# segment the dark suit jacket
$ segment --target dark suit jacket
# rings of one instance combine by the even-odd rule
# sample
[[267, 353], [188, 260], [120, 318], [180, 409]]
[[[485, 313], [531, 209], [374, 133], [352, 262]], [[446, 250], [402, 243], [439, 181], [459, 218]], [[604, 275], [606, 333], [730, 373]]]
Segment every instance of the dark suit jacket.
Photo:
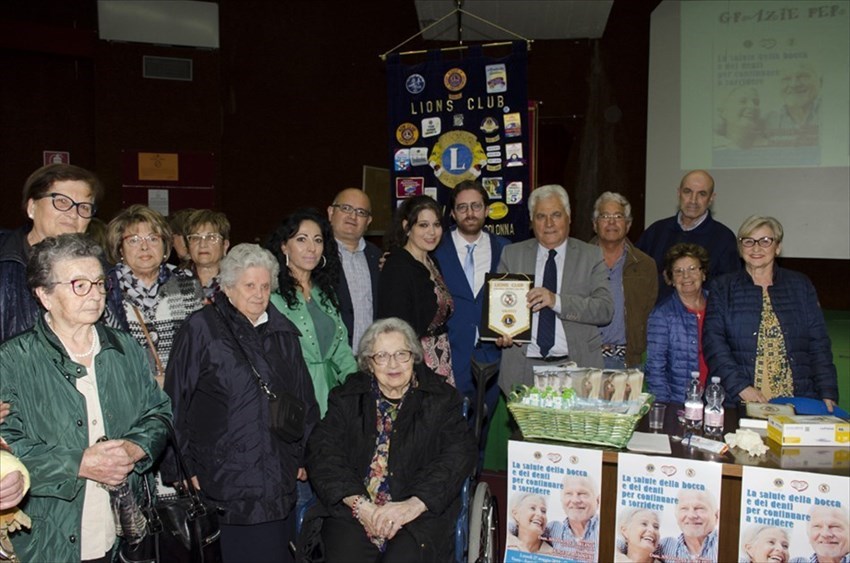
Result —
[[[599, 327], [609, 323], [613, 316], [614, 306], [608, 285], [608, 271], [599, 248], [569, 237], [560, 292], [561, 312], [558, 316], [563, 326], [568, 345], [570, 360], [575, 362], [581, 367], [604, 367]], [[531, 384], [531, 371], [526, 371], [527, 344], [504, 349], [502, 356], [499, 384], [505, 394], [509, 394], [514, 385], [520, 383]], [[534, 275], [538, 244], [536, 238], [509, 245], [503, 251], [499, 267], [499, 272], [524, 273]]]
[[[352, 300], [344, 270], [340, 267], [340, 278], [337, 287], [337, 295], [339, 303], [340, 312], [343, 322], [347, 328], [349, 345], [352, 346], [354, 315], [354, 310]], [[377, 307], [377, 297], [379, 270], [379, 262], [382, 252], [377, 246], [365, 240], [366, 244], [364, 251], [371, 276], [373, 312], [373, 317]]]
[[[454, 245], [451, 232], [447, 232], [443, 237], [439, 246], [434, 252], [434, 256], [438, 263], [445, 282], [453, 298], [455, 309], [448, 322], [449, 337], [452, 353], [453, 372], [458, 389], [464, 394], [471, 393], [474, 388], [471, 375], [471, 361], [473, 357], [483, 363], [499, 362], [502, 351], [491, 342], [482, 342], [479, 348], [475, 348], [475, 334], [481, 320], [484, 294], [483, 288], [477, 295], [473, 295], [463, 271], [463, 265]], [[491, 259], [488, 271], [496, 273], [503, 247], [511, 243], [508, 239], [485, 233], [490, 239]]]

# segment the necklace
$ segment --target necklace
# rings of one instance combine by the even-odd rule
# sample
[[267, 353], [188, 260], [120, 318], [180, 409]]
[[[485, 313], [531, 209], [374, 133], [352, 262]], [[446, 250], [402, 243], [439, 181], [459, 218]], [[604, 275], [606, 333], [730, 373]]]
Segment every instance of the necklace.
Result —
[[[94, 325], [91, 325], [92, 337], [92, 343], [88, 351], [78, 354], [70, 351], [70, 349], [54, 329], [54, 332], [63, 344], [70, 355], [75, 358], [82, 359], [92, 355], [98, 343], [97, 333]], [[52, 319], [48, 313], [47, 320], [48, 325], [53, 329], [53, 324]]]

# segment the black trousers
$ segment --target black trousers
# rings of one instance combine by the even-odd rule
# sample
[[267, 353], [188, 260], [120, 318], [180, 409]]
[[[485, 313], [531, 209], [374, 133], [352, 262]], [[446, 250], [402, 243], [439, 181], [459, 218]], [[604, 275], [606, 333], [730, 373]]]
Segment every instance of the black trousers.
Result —
[[220, 539], [222, 559], [223, 563], [294, 563], [294, 558], [289, 548], [290, 541], [294, 539], [294, 518], [291, 514], [287, 519], [252, 525], [221, 525], [221, 534]]
[[403, 528], [388, 542], [386, 551], [382, 554], [378, 549], [368, 538], [362, 525], [353, 518], [326, 518], [322, 525], [322, 538], [328, 563], [412, 563], [421, 561], [420, 547], [413, 536]]

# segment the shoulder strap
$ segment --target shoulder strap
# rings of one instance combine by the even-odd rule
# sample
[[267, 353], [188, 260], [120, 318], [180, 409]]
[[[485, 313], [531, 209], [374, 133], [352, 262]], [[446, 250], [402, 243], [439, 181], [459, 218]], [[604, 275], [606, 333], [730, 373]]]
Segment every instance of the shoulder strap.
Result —
[[155, 362], [157, 370], [157, 378], [164, 378], [165, 370], [156, 348], [151, 338], [150, 334], [139, 309], [134, 305], [132, 305], [133, 310], [140, 325], [147, 341]]

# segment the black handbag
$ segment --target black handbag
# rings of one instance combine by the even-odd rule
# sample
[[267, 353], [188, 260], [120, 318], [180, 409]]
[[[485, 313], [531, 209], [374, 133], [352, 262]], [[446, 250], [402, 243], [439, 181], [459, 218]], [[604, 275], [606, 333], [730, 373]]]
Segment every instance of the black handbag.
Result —
[[220, 533], [218, 518], [220, 509], [203, 501], [190, 478], [184, 458], [179, 448], [174, 429], [170, 419], [160, 414], [152, 415], [165, 424], [175, 457], [179, 482], [183, 484], [176, 495], [157, 497], [152, 494], [146, 477], [142, 478], [145, 504], [142, 510], [147, 520], [146, 533], [142, 541], [133, 545], [123, 540], [119, 552], [119, 560], [123, 563], [169, 563], [175, 560], [187, 560], [196, 563], [211, 563], [221, 559], [217, 552]]
[[251, 369], [260, 388], [269, 401], [270, 430], [282, 440], [287, 443], [293, 443], [298, 441], [303, 437], [305, 430], [305, 404], [301, 399], [285, 391], [273, 392], [257, 371], [243, 347], [217, 305], [213, 304], [213, 309], [219, 314], [219, 319], [234, 341]]

